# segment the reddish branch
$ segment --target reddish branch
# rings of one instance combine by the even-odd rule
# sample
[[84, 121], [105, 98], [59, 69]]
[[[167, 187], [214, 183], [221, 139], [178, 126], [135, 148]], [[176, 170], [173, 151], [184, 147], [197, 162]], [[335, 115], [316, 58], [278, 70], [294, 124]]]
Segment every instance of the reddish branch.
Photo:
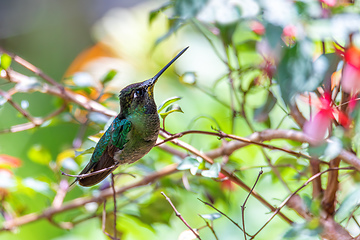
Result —
[[182, 216], [181, 214], [176, 208], [169, 197], [163, 192], [161, 192], [161, 193], [169, 203], [173, 209], [175, 213], [175, 214], [189, 229], [199, 240], [201, 240], [200, 236], [199, 235], [186, 221]]
[[[95, 202], [100, 204], [106, 199], [113, 196], [113, 190], [110, 188], [101, 192], [98, 196], [78, 198], [63, 204], [59, 207], [50, 207], [44, 210], [40, 213], [33, 213], [16, 218], [3, 222], [1, 230], [10, 230], [16, 227], [23, 225], [42, 219], [52, 219], [54, 215], [63, 212], [76, 208], [81, 207], [88, 203]], [[163, 177], [177, 172], [177, 164], [172, 164], [158, 171], [153, 173], [146, 176], [140, 180], [126, 186], [121, 187], [116, 189], [116, 194], [118, 195], [130, 189], [146, 185], [152, 183], [156, 180]]]

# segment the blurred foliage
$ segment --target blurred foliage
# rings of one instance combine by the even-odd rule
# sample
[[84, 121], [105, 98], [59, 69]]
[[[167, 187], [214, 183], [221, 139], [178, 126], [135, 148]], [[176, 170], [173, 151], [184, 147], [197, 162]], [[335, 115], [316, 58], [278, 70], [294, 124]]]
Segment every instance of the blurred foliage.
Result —
[[[165, 130], [173, 134], [189, 130], [218, 131], [241, 136], [268, 129], [299, 130], [315, 140], [315, 145], [288, 140], [272, 140], [271, 145], [304, 153], [321, 160], [319, 171], [325, 171], [343, 148], [357, 154], [359, 147], [359, 118], [360, 63], [360, 6], [358, 2], [309, 0], [305, 1], [207, 0], [173, 0], [161, 3], [150, 1], [130, 8], [113, 8], [94, 24], [92, 29], [95, 43], [80, 53], [65, 71], [66, 64], [61, 65], [62, 72], [53, 69], [54, 63], [45, 57], [39, 66], [68, 90], [114, 111], [119, 112], [118, 92], [128, 84], [147, 79], [168, 62], [178, 50], [190, 45], [189, 50], [161, 78], [155, 89], [155, 97]], [[238, 227], [218, 212], [202, 203], [198, 198], [214, 205], [236, 223], [242, 223], [242, 208], [246, 209], [245, 220], [246, 231], [251, 235], [259, 230], [269, 218], [269, 209], [252, 197], [242, 206], [248, 194], [221, 173], [222, 167], [232, 172], [251, 188], [262, 168], [264, 172], [255, 188], [271, 205], [277, 206], [312, 176], [310, 160], [250, 145], [218, 158], [213, 164], [182, 150], [186, 157], [182, 159], [156, 147], [140, 161], [117, 170], [116, 186], [124, 186], [173, 163], [179, 163], [176, 174], [163, 177], [152, 184], [128, 190], [117, 198], [117, 236], [123, 239], [197, 239], [174, 214], [172, 208], [160, 192], [165, 192], [191, 227], [195, 228], [203, 239], [243, 239], [243, 233]], [[47, 84], [38, 76], [25, 69], [6, 53], [0, 55], [0, 94], [0, 227], [8, 220], [35, 212], [42, 212], [53, 205], [62, 182], [73, 182], [71, 178], [61, 175], [60, 169], [74, 175], [88, 162], [95, 143], [114, 118], [99, 112], [90, 112], [77, 104], [46, 93]], [[109, 239], [102, 232], [102, 204], [93, 203], [55, 215], [52, 221], [44, 219], [21, 226], [13, 231], [0, 233], [1, 239]], [[306, 187], [298, 194], [311, 219], [305, 219], [288, 207], [281, 211], [295, 223], [290, 225], [277, 216], [258, 234], [257, 239], [319, 239], [324, 230], [320, 219], [324, 210], [320, 196], [314, 196], [311, 187]], [[357, 218], [359, 203], [359, 173], [355, 171], [339, 171], [339, 183], [334, 204], [336, 221], [354, 236], [360, 233]], [[188, 134], [181, 139], [204, 153], [226, 146], [230, 140], [201, 134]], [[65, 203], [81, 197], [96, 196], [110, 185], [108, 179], [94, 187], [86, 188], [75, 186], [65, 195]], [[113, 201], [107, 200], [105, 230], [114, 235]], [[9, 82], [4, 76], [8, 68], [30, 77], [20, 83]], [[36, 128], [9, 134], [12, 127], [43, 119]], [[307, 120], [304, 126], [299, 125], [293, 114], [294, 105]], [[325, 190], [329, 175], [323, 173], [320, 186]], [[74, 55], [74, 49], [61, 48], [62, 54]], [[72, 223], [70, 231], [59, 223]], [[62, 110], [53, 116], [46, 118], [58, 109]], [[13, 108], [13, 102], [20, 106], [20, 110]], [[340, 167], [348, 167], [347, 163], [341, 162]], [[332, 141], [324, 143], [325, 136]], [[4, 93], [11, 93], [11, 99]]]

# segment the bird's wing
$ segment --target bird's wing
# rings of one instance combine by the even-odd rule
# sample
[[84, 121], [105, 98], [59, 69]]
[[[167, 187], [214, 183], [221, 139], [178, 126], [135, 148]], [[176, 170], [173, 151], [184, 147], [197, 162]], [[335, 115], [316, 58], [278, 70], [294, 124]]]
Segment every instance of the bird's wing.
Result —
[[114, 160], [114, 152], [122, 150], [127, 142], [127, 136], [131, 129], [131, 122], [126, 119], [119, 119], [118, 117], [114, 119], [111, 125], [100, 139], [96, 146], [90, 161], [80, 174], [92, 173], [100, 170], [106, 168], [115, 167], [108, 170], [92, 176], [81, 178], [76, 179], [75, 182], [78, 181], [80, 185], [85, 186], [91, 186], [101, 181], [109, 174], [115, 169], [116, 162]]

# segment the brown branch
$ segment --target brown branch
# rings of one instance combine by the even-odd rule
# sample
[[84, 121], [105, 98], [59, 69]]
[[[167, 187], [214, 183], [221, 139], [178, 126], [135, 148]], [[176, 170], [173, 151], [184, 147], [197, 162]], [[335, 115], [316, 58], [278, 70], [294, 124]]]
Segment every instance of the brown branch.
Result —
[[[251, 188], [248, 186], [234, 174], [229, 172], [222, 168], [221, 173], [225, 175], [230, 180], [242, 188], [247, 192], [251, 192], [251, 193], [255, 198], [272, 211], [276, 211], [276, 208], [274, 207], [265, 199], [255, 191], [251, 191]], [[171, 142], [187, 150], [193, 154], [202, 158], [209, 163], [212, 164], [214, 163], [213, 159], [211, 158], [207, 155], [202, 153], [198, 150], [192, 146], [186, 143], [181, 141], [178, 139], [172, 139]], [[283, 219], [288, 223], [291, 224], [294, 223], [286, 216], [282, 213], [280, 211], [279, 216]], [[170, 136], [164, 132], [162, 131], [161, 130], [160, 134], [162, 137], [169, 138]]]
[[[260, 132], [256, 132], [248, 136], [247, 139], [253, 142], [268, 141], [278, 139], [284, 139], [302, 142], [312, 143], [312, 140], [308, 137], [302, 132], [293, 130], [273, 130], [269, 129]], [[249, 145], [251, 143], [237, 141], [233, 141], [226, 144], [226, 145], [211, 151], [207, 152], [206, 155], [212, 158], [216, 158], [225, 155], [231, 155], [235, 151], [241, 148]], [[360, 160], [357, 156], [352, 153], [348, 151], [343, 149], [339, 153], [338, 157], [350, 165], [355, 167], [356, 169], [360, 171]], [[319, 161], [324, 164], [329, 164], [324, 161]], [[331, 140], [326, 140], [327, 142], [331, 142]]]
[[55, 111], [47, 116], [43, 118], [34, 118], [36, 119], [36, 123], [32, 122], [25, 123], [12, 126], [8, 129], [6, 129], [0, 130], [0, 134], [7, 133], [11, 133], [23, 131], [27, 130], [40, 126], [48, 120], [58, 115], [63, 112], [66, 108], [66, 104], [63, 104], [60, 108]]
[[[115, 116], [118, 114], [113, 111], [108, 109], [97, 102], [89, 99], [82, 95], [75, 93], [70, 90], [66, 89], [60, 89], [51, 85], [45, 83], [41, 83], [37, 89], [32, 89], [32, 90], [56, 96], [61, 98], [68, 102], [73, 102], [89, 111], [99, 112], [105, 115], [110, 116]], [[11, 82], [16, 83], [20, 83], [24, 81], [28, 81], [29, 77], [27, 76], [12, 70], [7, 70], [6, 73], [7, 75], [3, 77], [7, 79]]]
[[161, 193], [169, 203], [173, 209], [175, 213], [175, 214], [192, 232], [199, 240], [201, 240], [200, 236], [199, 235], [186, 221], [182, 216], [178, 210], [176, 208], [169, 197], [163, 192], [161, 192]]
[[[312, 195], [313, 199], [314, 199], [321, 195], [323, 191], [322, 187], [321, 178], [316, 178], [313, 182], [313, 186]], [[318, 160], [312, 159], [310, 161], [310, 168], [311, 174], [312, 176], [318, 174], [320, 171], [320, 164]]]
[[[88, 203], [93, 202], [102, 203], [104, 200], [113, 196], [113, 192], [112, 189], [107, 189], [103, 191], [97, 196], [77, 198], [64, 204], [58, 208], [50, 207], [45, 209], [38, 213], [32, 213], [16, 218], [8, 220], [2, 223], [2, 227], [0, 231], [10, 230], [16, 227], [20, 226], [42, 219], [46, 218], [50, 218], [55, 215], [59, 213], [65, 212], [69, 210], [83, 206]], [[144, 177], [140, 180], [117, 189], [116, 190], [116, 194], [118, 195], [130, 189], [142, 186], [147, 185], [162, 177], [172, 174], [177, 172], [177, 164], [172, 164], [158, 171], [148, 175]]]
[[[273, 150], [277, 150], [285, 152], [298, 157], [302, 157], [307, 159], [311, 159], [312, 158], [308, 155], [290, 150], [263, 143], [259, 141], [254, 141], [248, 138], [240, 137], [235, 135], [223, 133], [224, 132], [214, 132], [195, 130], [190, 130], [182, 132], [169, 136], [161, 142], [158, 142], [155, 146], [160, 145], [164, 143], [184, 136], [190, 134], [200, 134], [216, 136], [220, 138], [226, 138], [236, 140], [241, 142], [247, 144], [247, 145], [252, 144], [266, 148]], [[224, 154], [224, 153], [220, 155], [231, 155], [231, 153], [229, 154]]]
[[38, 68], [29, 62], [15, 54], [4, 49], [0, 47], [0, 52], [5, 53], [10, 56], [13, 60], [14, 61], [18, 63], [34, 73], [48, 82], [53, 85], [59, 88], [59, 89], [63, 89], [63, 86], [50, 77], [44, 73], [43, 73], [41, 69]]
[[[258, 235], [265, 227], [276, 215], [290, 200], [292, 198], [301, 190], [305, 187], [315, 179], [326, 173], [330, 171], [347, 170], [355, 170], [355, 169], [351, 167], [346, 167], [348, 168], [330, 168], [311, 177], [301, 186], [295, 191], [286, 198], [279, 206], [276, 210], [262, 227], [255, 233], [251, 239], [254, 239], [256, 235]], [[346, 230], [341, 227], [344, 230], [341, 232], [346, 232], [348, 236], [349, 234]], [[328, 222], [323, 222], [326, 224], [328, 224]], [[323, 231], [326, 233], [327, 230]]]
[[[339, 185], [338, 178], [339, 172], [337, 171], [331, 171], [328, 176], [327, 186], [324, 192], [324, 196], [321, 203], [323, 209], [331, 216], [334, 214], [335, 210], [336, 199], [336, 195], [338, 188], [338, 183]], [[338, 168], [340, 163], [340, 158], [336, 158], [330, 161], [330, 168]]]

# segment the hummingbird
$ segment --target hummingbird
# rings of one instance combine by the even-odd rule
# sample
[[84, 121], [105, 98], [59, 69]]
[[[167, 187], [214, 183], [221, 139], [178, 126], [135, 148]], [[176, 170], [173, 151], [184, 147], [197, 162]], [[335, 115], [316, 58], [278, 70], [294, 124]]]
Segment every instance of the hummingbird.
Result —
[[128, 85], [120, 91], [119, 99], [120, 101], [120, 112], [115, 118], [109, 127], [100, 139], [96, 145], [93, 153], [89, 162], [71, 185], [77, 182], [82, 186], [87, 187], [93, 186], [103, 180], [119, 166], [123, 164], [130, 164], [140, 159], [150, 151], [154, 146], [156, 142], [160, 128], [160, 120], [158, 114], [153, 92], [155, 83], [168, 67], [174, 63], [188, 48], [187, 46], [180, 52], [164, 67], [152, 78], [144, 81]]

